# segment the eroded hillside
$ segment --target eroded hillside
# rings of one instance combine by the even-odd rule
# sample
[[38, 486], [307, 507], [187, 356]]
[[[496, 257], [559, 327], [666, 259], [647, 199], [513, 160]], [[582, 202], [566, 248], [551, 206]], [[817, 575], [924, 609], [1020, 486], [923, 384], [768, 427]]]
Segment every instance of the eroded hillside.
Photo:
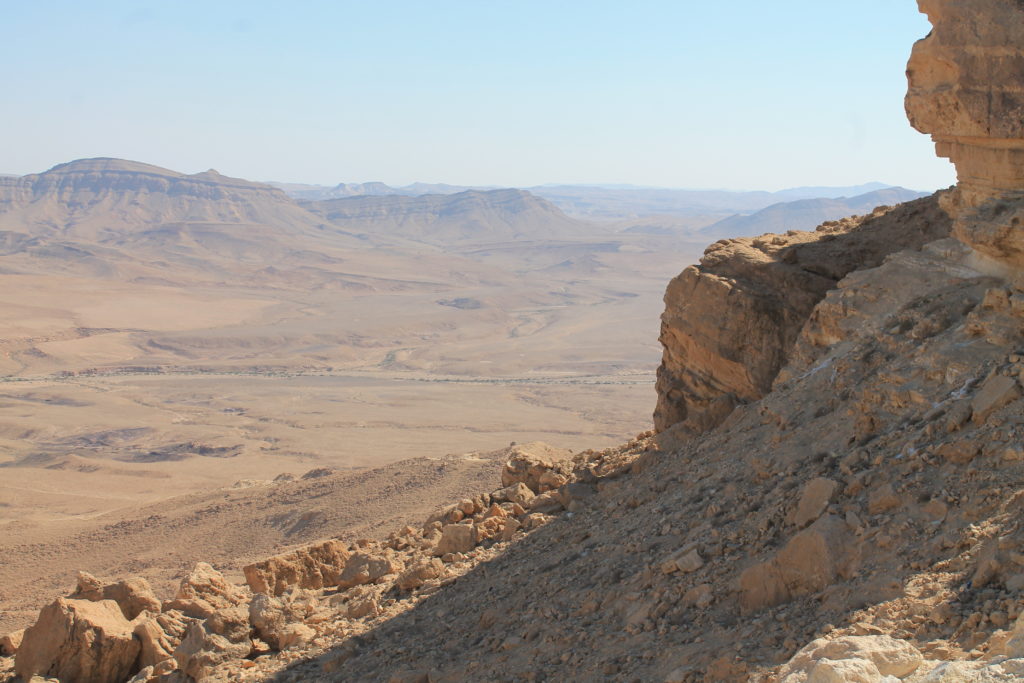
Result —
[[[510, 448], [499, 478], [487, 490], [443, 506], [421, 523], [395, 530], [386, 540], [327, 541], [248, 565], [245, 586], [232, 584], [211, 566], [200, 563], [163, 602], [140, 579], [102, 580], [82, 574], [73, 594], [47, 605], [35, 626], [2, 642], [16, 654], [7, 671], [80, 679], [154, 681], [227, 680], [439, 682], [600, 680], [924, 683], [1011, 681], [1024, 678], [1024, 387], [1024, 292], [1020, 281], [1017, 215], [1024, 210], [1018, 165], [1021, 131], [1000, 121], [1018, 116], [1017, 85], [1024, 79], [1017, 53], [1024, 42], [1024, 7], [994, 0], [921, 0], [936, 30], [914, 49], [907, 111], [957, 163], [961, 184], [938, 201], [952, 220], [952, 236], [933, 199], [817, 230], [716, 245], [682, 281], [714, 280], [697, 320], [711, 320], [695, 332], [679, 368], [702, 380], [700, 402], [691, 387], [661, 399], [678, 417], [618, 448], [569, 454], [538, 446]], [[719, 399], [723, 405], [688, 426], [685, 420]], [[669, 290], [667, 309], [683, 309], [676, 287]], [[752, 335], [741, 321], [759, 320]]]

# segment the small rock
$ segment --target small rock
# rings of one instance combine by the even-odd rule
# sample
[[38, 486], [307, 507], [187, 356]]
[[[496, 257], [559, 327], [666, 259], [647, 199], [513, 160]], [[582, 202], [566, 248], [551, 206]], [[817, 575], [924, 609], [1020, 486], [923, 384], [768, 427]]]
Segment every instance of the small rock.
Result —
[[0, 654], [9, 656], [17, 653], [23, 639], [24, 633], [24, 629], [20, 629], [7, 634], [0, 638]]
[[690, 546], [678, 551], [667, 559], [661, 565], [661, 569], [665, 574], [676, 572], [690, 573], [702, 567], [704, 563], [696, 548]]
[[445, 571], [444, 564], [437, 557], [418, 563], [407, 569], [398, 577], [396, 584], [400, 589], [408, 591], [420, 587], [427, 581], [441, 577]]
[[838, 483], [829, 479], [819, 477], [811, 480], [805, 487], [798, 504], [793, 514], [793, 522], [798, 528], [802, 528], [812, 523], [822, 515], [834, 497], [839, 487]]
[[972, 421], [979, 424], [987, 420], [991, 413], [1018, 398], [1021, 394], [1020, 386], [1016, 379], [1002, 375], [992, 375], [984, 383], [971, 401]]
[[895, 493], [891, 484], [886, 483], [874, 489], [869, 495], [868, 500], [868, 510], [869, 514], [874, 515], [880, 514], [900, 507], [902, 503], [900, 498]]
[[549, 514], [561, 511], [563, 507], [560, 495], [554, 491], [549, 491], [536, 496], [529, 502], [529, 509], [534, 512], [539, 512]]

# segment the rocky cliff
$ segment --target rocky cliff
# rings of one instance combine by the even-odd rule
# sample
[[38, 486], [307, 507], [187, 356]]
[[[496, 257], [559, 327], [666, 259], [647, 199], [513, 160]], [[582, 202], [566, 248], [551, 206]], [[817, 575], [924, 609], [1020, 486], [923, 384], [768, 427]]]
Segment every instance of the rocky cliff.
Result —
[[[1024, 208], [1015, 195], [1024, 188], [996, 169], [984, 185], [968, 180], [941, 203], [955, 212], [957, 239], [940, 238], [947, 226], [931, 200], [801, 234], [719, 244], [699, 266], [677, 280], [706, 288], [715, 303], [691, 319], [706, 332], [688, 332], [686, 373], [703, 368], [701, 398], [712, 403], [718, 390], [724, 408], [685, 402], [679, 430], [706, 430], [702, 438], [674, 441], [646, 434], [619, 448], [556, 459], [549, 450], [512, 449], [495, 489], [441, 508], [420, 527], [397, 530], [386, 542], [322, 543], [246, 567], [247, 587], [231, 585], [208, 565], [199, 565], [162, 604], [134, 579], [105, 583], [83, 575], [74, 594], [45, 607], [35, 627], [0, 640], [0, 646], [17, 652], [13, 670], [72, 679], [85, 671], [111, 679], [141, 669], [137, 681], [238, 680], [423, 682], [609, 680], [616, 681], [810, 683], [992, 683], [1024, 680], [1024, 298], [1005, 216]], [[1004, 57], [1015, 53], [1000, 37], [1024, 23], [1021, 2], [924, 2], [939, 36], [964, 34], [971, 44], [1000, 46]], [[992, 94], [1006, 85], [992, 69]], [[982, 243], [975, 236], [999, 233], [1006, 238]], [[707, 339], [723, 339], [721, 354]]]
[[688, 267], [667, 287], [660, 339], [664, 350], [657, 382], [658, 400], [654, 415], [655, 429], [660, 432], [675, 425], [682, 434], [699, 434], [721, 423], [736, 405], [757, 400], [767, 393], [816, 304], [851, 271], [879, 266], [889, 254], [906, 249], [919, 249], [923, 244], [949, 235], [950, 221], [934, 196], [894, 207], [880, 207], [869, 215], [825, 223], [815, 231], [722, 240], [709, 247], [698, 265]]
[[938, 155], [949, 158], [956, 166], [958, 178], [957, 190], [947, 198], [946, 208], [956, 217], [955, 235], [987, 260], [991, 259], [990, 271], [1008, 266], [1019, 270], [1024, 264], [1024, 239], [1021, 235], [1021, 209], [1017, 203], [1024, 195], [1024, 57], [1020, 54], [1024, 39], [1024, 4], [1003, 0], [919, 0], [920, 9], [927, 14], [934, 28], [930, 35], [915, 45], [907, 70], [909, 85], [905, 106], [912, 125], [933, 137]]

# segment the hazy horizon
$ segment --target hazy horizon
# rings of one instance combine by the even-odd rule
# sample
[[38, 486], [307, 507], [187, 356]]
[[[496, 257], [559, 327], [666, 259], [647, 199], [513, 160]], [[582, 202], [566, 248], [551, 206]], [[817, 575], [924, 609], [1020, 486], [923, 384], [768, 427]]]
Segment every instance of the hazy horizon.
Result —
[[[469, 187], [479, 189], [501, 189], [512, 188], [517, 189], [571, 187], [588, 187], [613, 190], [643, 190], [740, 193], [753, 192], [777, 193], [808, 188], [860, 188], [868, 186], [887, 187], [902, 187], [913, 190], [929, 192], [940, 188], [930, 188], [908, 187], [873, 179], [847, 185], [831, 185], [809, 184], [781, 187], [769, 189], [745, 187], [690, 187], [645, 185], [617, 182], [544, 182], [513, 186], [509, 185], [487, 185], [479, 183], [458, 183], [430, 180], [416, 180], [408, 183], [394, 184], [378, 180], [359, 180], [353, 179], [330, 182], [309, 183], [275, 178], [265, 179], [247, 178], [240, 176], [247, 180], [269, 184], [309, 186], [329, 188], [344, 184], [360, 185], [381, 183], [393, 188], [402, 188], [418, 185], [430, 185], [460, 187]], [[42, 173], [62, 164], [77, 160], [69, 160], [51, 165], [47, 168], [22, 174], [0, 171], [0, 177], [16, 177]], [[195, 171], [188, 171], [188, 173], [200, 173], [207, 170], [221, 170], [210, 168]], [[128, 161], [151, 163], [142, 159], [124, 159]], [[168, 170], [183, 172], [173, 167]], [[99, 158], [117, 158], [115, 157], [95, 157]]]
[[0, 123], [8, 132], [0, 146], [7, 174], [33, 174], [72, 159], [106, 156], [137, 160], [192, 174], [213, 167], [228, 176], [309, 184], [378, 180], [397, 187], [415, 182], [523, 187], [545, 184], [626, 184], [665, 188], [754, 188], [770, 190], [810, 185], [847, 186], [878, 178], [905, 187], [930, 190], [953, 183], [952, 166], [935, 158], [930, 139], [910, 129], [901, 106], [906, 84], [903, 70], [912, 42], [928, 33], [928, 23], [911, 2], [868, 1], [855, 12], [803, 1], [767, 6], [753, 1], [713, 6], [650, 0], [625, 7], [572, 2], [552, 5], [531, 1], [509, 5], [454, 2], [428, 6], [408, 1], [386, 5], [312, 2], [299, 11], [272, 3], [125, 2], [25, 4], [8, 7], [0, 31], [0, 56], [19, 66], [8, 75]]

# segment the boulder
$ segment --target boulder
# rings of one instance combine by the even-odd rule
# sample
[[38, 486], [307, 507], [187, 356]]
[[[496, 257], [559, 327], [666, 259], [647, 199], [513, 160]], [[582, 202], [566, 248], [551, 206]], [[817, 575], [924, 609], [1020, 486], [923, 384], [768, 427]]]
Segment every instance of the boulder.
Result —
[[503, 488], [518, 483], [523, 483], [534, 493], [559, 487], [568, 480], [557, 471], [557, 462], [566, 459], [572, 454], [568, 451], [554, 448], [539, 442], [514, 446], [508, 450], [507, 460], [501, 474], [501, 481]]
[[491, 494], [492, 499], [500, 503], [505, 502], [514, 503], [522, 506], [527, 507], [536, 495], [525, 483], [517, 482], [496, 491]]
[[860, 560], [859, 547], [844, 521], [833, 515], [826, 515], [796, 535], [771, 559], [748, 568], [740, 576], [740, 607], [747, 613], [789, 601], [798, 596], [820, 591], [838, 580], [853, 577]]
[[337, 540], [331, 540], [285, 554], [279, 555], [244, 567], [243, 572], [250, 589], [255, 593], [267, 593], [280, 596], [289, 586], [296, 586], [307, 589], [317, 589], [336, 585], [350, 556], [347, 544]]
[[454, 524], [444, 527], [441, 538], [434, 550], [434, 555], [441, 556], [451, 553], [463, 553], [468, 552], [474, 548], [476, 544], [476, 534], [473, 526], [469, 524]]
[[556, 491], [547, 491], [536, 496], [529, 502], [529, 511], [551, 514], [561, 511], [564, 507], [562, 501], [561, 495]]
[[882, 675], [877, 668], [871, 661], [863, 659], [850, 659], [834, 661], [826, 658], [818, 661], [808, 674], [807, 683], [883, 683]]
[[[910, 643], [885, 635], [866, 635], [862, 636], [844, 636], [831, 640], [824, 638], [816, 639], [796, 653], [780, 671], [781, 679], [792, 674], [813, 673], [822, 661], [840, 662], [845, 661], [861, 662], [865, 661], [871, 664], [877, 680], [883, 676], [905, 677], [917, 670], [924, 660], [920, 651]], [[844, 670], [841, 666], [826, 665], [820, 672], [819, 681], [847, 680], [828, 678], [833, 672]], [[856, 665], [850, 665], [849, 671], [862, 670]]]
[[[373, 555], [359, 552], [351, 556], [337, 581], [337, 586], [341, 589], [346, 589], [355, 586], [378, 582], [383, 577], [400, 572], [403, 566], [391, 557]], [[456, 525], [449, 525], [445, 530]]]
[[139, 640], [141, 649], [138, 660], [139, 665], [143, 667], [153, 666], [171, 657], [183, 638], [187, 627], [193, 620], [184, 616], [180, 611], [168, 611], [141, 621], [136, 622], [133, 631], [134, 636]]
[[444, 564], [437, 557], [431, 559], [422, 561], [408, 568], [398, 576], [396, 584], [400, 589], [408, 591], [420, 587], [426, 582], [443, 576], [445, 569]]
[[1020, 386], [1017, 379], [1001, 375], [995, 375], [987, 379], [975, 395], [971, 402], [972, 415], [971, 419], [976, 423], [983, 423], [995, 411], [1020, 397], [1021, 393]]
[[245, 591], [227, 581], [222, 574], [206, 563], [200, 562], [194, 568], [182, 581], [174, 599], [164, 605], [165, 610], [178, 610], [189, 616], [197, 618], [207, 618], [216, 610], [239, 605], [245, 602], [248, 597]]
[[12, 632], [0, 637], [0, 654], [8, 656], [16, 654], [22, 642], [24, 634], [24, 629], [20, 629]]
[[249, 605], [248, 619], [259, 638], [265, 642], [274, 650], [282, 650], [294, 645], [306, 642], [308, 638], [303, 639], [304, 632], [290, 627], [300, 623], [304, 615], [301, 610], [283, 600], [263, 594], [257, 594]]
[[223, 623], [212, 623], [208, 620], [203, 622], [194, 621], [190, 623], [180, 644], [173, 655], [183, 673], [199, 682], [212, 676], [217, 668], [227, 663], [247, 657], [252, 650], [252, 643], [250, 639], [234, 641], [227, 636], [214, 632], [213, 628]]
[[111, 600], [92, 601], [60, 598], [42, 609], [36, 623], [25, 631], [23, 640], [15, 658], [15, 672], [27, 681], [35, 674], [70, 682], [85, 681], [120, 681], [129, 678], [133, 672], [140, 647], [139, 642], [133, 637], [131, 625], [115, 602]]
[[1024, 4], [1001, 0], [920, 0], [919, 4], [934, 27], [927, 37], [916, 43], [907, 67], [908, 87], [905, 104], [910, 123], [920, 132], [932, 134], [938, 156], [949, 158], [957, 168], [958, 186], [943, 204], [954, 218], [954, 236], [983, 256], [1005, 267], [1024, 268], [1024, 238], [1019, 227], [1024, 208], [1018, 200], [1024, 185], [1024, 121], [1019, 113], [1024, 109], [1024, 97], [1018, 85], [1024, 78]]
[[675, 572], [690, 573], [702, 567], [704, 563], [696, 548], [691, 545], [678, 550], [661, 563], [661, 568], [663, 572], [667, 574]]
[[819, 477], [809, 481], [803, 490], [797, 506], [793, 513], [793, 523], [799, 528], [803, 528], [817, 520], [826, 509], [838, 490], [839, 486], [837, 482], [823, 477]]
[[141, 577], [131, 577], [109, 584], [105, 584], [87, 572], [79, 572], [77, 582], [76, 592], [68, 597], [75, 599], [81, 599], [93, 601], [106, 600], [113, 600], [117, 603], [128, 620], [133, 620], [144, 611], [158, 613], [161, 609], [161, 604], [147, 580]]

